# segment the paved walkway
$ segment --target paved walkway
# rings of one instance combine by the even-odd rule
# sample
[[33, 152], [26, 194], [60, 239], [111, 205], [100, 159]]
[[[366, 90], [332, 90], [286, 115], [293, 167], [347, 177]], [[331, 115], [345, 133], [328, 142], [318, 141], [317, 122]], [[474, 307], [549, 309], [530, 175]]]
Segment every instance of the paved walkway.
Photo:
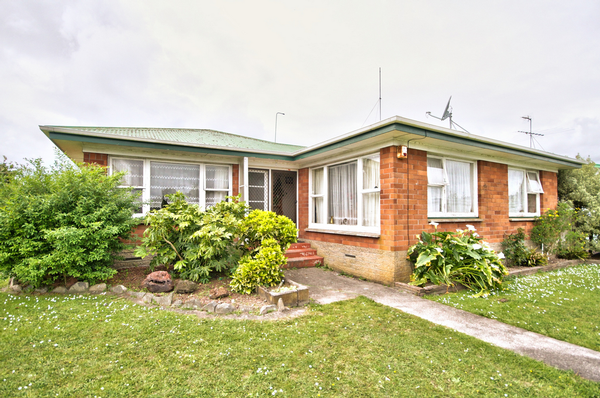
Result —
[[382, 304], [447, 327], [495, 345], [546, 363], [559, 369], [571, 370], [585, 378], [600, 382], [600, 352], [558, 340], [448, 306], [428, 300], [382, 285], [341, 276], [335, 272], [312, 268], [285, 270], [286, 277], [296, 282], [309, 286], [310, 297], [320, 304], [325, 304], [357, 297], [362, 295]]

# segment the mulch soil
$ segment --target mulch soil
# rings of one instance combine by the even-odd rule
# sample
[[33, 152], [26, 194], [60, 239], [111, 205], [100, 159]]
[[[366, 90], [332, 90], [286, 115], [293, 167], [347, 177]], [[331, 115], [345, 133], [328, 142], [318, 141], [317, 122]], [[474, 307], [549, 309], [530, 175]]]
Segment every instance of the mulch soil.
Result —
[[[173, 301], [180, 300], [184, 303], [194, 299], [200, 300], [203, 304], [207, 304], [212, 301], [216, 301], [220, 303], [230, 303], [238, 307], [245, 307], [253, 309], [258, 309], [266, 304], [265, 300], [259, 297], [256, 293], [249, 295], [241, 294], [233, 292], [229, 285], [231, 279], [225, 275], [215, 275], [209, 283], [203, 284], [199, 284], [198, 290], [191, 294], [174, 294]], [[115, 275], [105, 283], [113, 286], [118, 285], [122, 285], [133, 291], [148, 291], [142, 287], [142, 283], [148, 274], [154, 271], [166, 271], [172, 273], [163, 266], [159, 266], [152, 269], [145, 267], [139, 267], [123, 269], [119, 269]], [[216, 300], [210, 299], [210, 291], [219, 287], [225, 287], [228, 291], [230, 296]], [[178, 283], [178, 279], [173, 279], [174, 285]], [[161, 293], [153, 293], [157, 296]]]

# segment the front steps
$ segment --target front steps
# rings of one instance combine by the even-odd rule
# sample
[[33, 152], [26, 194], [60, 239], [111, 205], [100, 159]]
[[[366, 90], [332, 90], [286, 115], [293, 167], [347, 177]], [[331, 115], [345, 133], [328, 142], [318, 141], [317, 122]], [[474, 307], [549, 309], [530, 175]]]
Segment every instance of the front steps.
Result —
[[310, 243], [293, 243], [285, 253], [287, 260], [287, 264], [282, 268], [297, 268], [314, 267], [320, 265], [324, 265], [324, 261], [323, 257], [317, 256], [317, 252], [316, 249], [312, 249]]

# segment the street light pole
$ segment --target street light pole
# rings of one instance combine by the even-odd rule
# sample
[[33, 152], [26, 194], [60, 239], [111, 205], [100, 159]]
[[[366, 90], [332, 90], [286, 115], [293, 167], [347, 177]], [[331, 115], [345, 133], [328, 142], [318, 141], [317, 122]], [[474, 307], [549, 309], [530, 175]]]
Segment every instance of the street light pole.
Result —
[[285, 113], [279, 112], [276, 113], [275, 129], [275, 143], [276, 141], [277, 125], [277, 118], [279, 114], [285, 115]]

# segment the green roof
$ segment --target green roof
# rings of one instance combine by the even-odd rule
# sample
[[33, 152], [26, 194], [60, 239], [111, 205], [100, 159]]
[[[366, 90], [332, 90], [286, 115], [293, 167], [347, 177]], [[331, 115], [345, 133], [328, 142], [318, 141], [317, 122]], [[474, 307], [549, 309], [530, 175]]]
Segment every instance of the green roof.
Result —
[[211, 146], [225, 148], [270, 151], [288, 153], [293, 153], [306, 147], [301, 146], [277, 143], [214, 130], [202, 129], [164, 128], [93, 127], [64, 126], [43, 126], [55, 130], [77, 132], [83, 132], [105, 136], [112, 136], [116, 138], [139, 140], [148, 141], [166, 142], [185, 145], [206, 146]]

